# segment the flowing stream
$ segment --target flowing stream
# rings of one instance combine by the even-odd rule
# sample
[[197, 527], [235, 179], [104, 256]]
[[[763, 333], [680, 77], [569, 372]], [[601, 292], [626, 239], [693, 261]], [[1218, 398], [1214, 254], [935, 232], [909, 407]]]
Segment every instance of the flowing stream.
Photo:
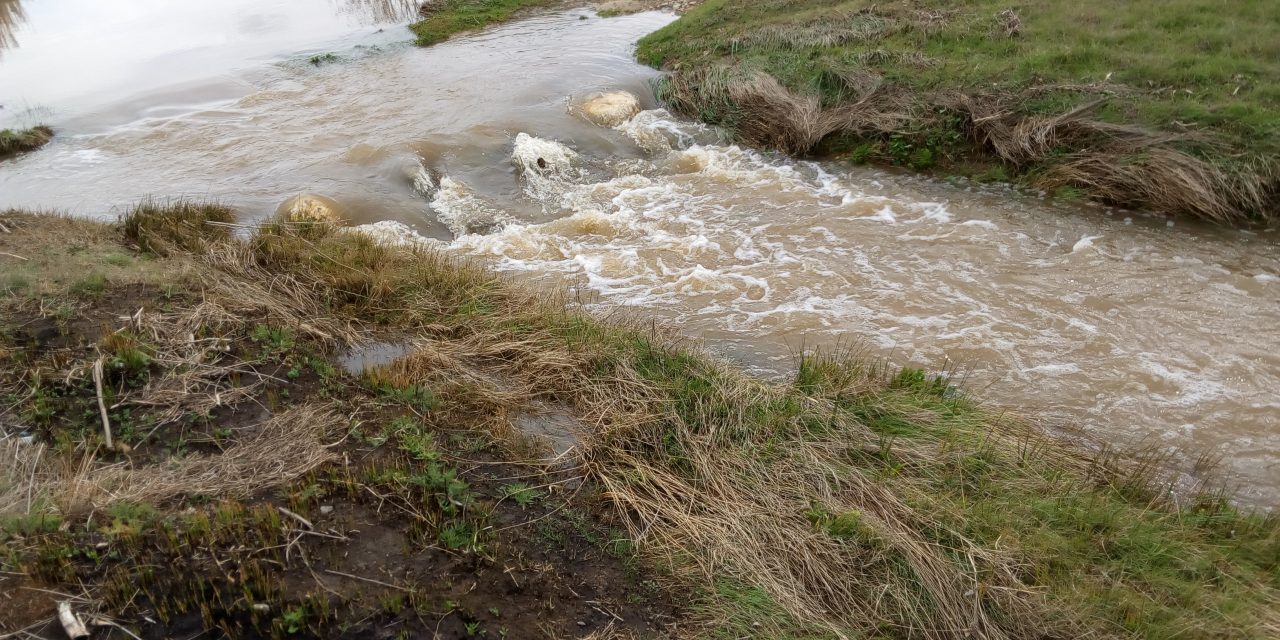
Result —
[[[215, 198], [233, 205], [249, 220], [269, 216], [286, 198], [305, 191], [335, 199], [352, 222], [392, 239], [428, 243], [488, 261], [501, 270], [569, 284], [593, 291], [600, 305], [633, 307], [707, 341], [714, 352], [767, 375], [785, 375], [800, 348], [850, 343], [896, 363], [967, 371], [966, 387], [983, 398], [1067, 429], [1126, 446], [1158, 446], [1192, 474], [1202, 453], [1214, 453], [1246, 503], [1271, 508], [1280, 499], [1280, 233], [1229, 231], [1012, 192], [826, 163], [796, 162], [724, 143], [718, 133], [661, 111], [647, 84], [657, 73], [632, 61], [634, 40], [675, 18], [654, 12], [603, 20], [587, 8], [540, 14], [423, 50], [412, 46], [405, 28], [417, 5], [389, 0], [233, 0], [201, 4], [138, 0], [0, 0], [0, 127], [49, 122], [59, 136], [40, 152], [0, 163], [0, 207], [50, 208], [109, 219], [147, 195]], [[646, 110], [618, 128], [600, 128], [572, 114], [572, 107], [596, 91], [616, 89], [638, 94]]]

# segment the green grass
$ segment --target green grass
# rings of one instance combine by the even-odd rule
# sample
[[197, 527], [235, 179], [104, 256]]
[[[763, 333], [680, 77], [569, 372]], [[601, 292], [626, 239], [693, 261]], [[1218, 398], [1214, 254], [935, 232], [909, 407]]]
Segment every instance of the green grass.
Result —
[[49, 142], [52, 138], [54, 132], [49, 126], [39, 125], [28, 129], [22, 130], [0, 129], [0, 158], [34, 150]]
[[431, 5], [435, 10], [428, 16], [410, 25], [419, 46], [430, 46], [444, 41], [456, 33], [478, 29], [488, 25], [503, 22], [509, 19], [518, 11], [525, 8], [547, 5], [548, 0], [443, 0]]
[[[829, 135], [816, 149], [849, 154], [855, 161], [875, 161], [924, 170], [942, 167], [975, 175], [991, 171], [994, 158], [983, 158], [984, 137], [956, 107], [959, 95], [993, 106], [992, 111], [1024, 117], [1057, 115], [1102, 100], [1087, 113], [1091, 120], [1180, 136], [1175, 148], [1233, 172], [1260, 176], [1265, 189], [1276, 190], [1280, 147], [1280, 39], [1274, 36], [1280, 20], [1280, 4], [1259, 0], [1222, 3], [1211, 0], [1140, 0], [1131, 2], [1034, 0], [1015, 5], [995, 0], [873, 2], [869, 0], [709, 0], [670, 25], [640, 40], [636, 55], [643, 62], [695, 80], [694, 98], [681, 106], [691, 114], [733, 130], [742, 119], [743, 106], [725, 98], [722, 85], [738, 74], [763, 71], [795, 94], [815, 96], [826, 109], [876, 97], [875, 107], [904, 117], [890, 122], [892, 134], [859, 128]], [[1017, 172], [1034, 181], [1071, 153], [1098, 153], [1083, 142], [1063, 142]], [[1268, 212], [1251, 210], [1241, 214], [1265, 218]], [[1164, 203], [1124, 202], [1170, 209]], [[1127, 152], [1135, 162], [1146, 161], [1139, 152]]]
[[[1181, 123], [1223, 134], [1244, 149], [1275, 152], [1280, 146], [1280, 39], [1274, 36], [1280, 20], [1280, 4], [1258, 0], [1223, 3], [1206, 0], [1143, 0], [1120, 3], [1090, 0], [1066, 3], [1040, 0], [1019, 4], [1020, 34], [1007, 38], [1000, 16], [1010, 3], [988, 0], [960, 3], [935, 1], [878, 3], [861, 0], [820, 0], [757, 2], [710, 0], [671, 25], [641, 40], [637, 56], [649, 65], [704, 64], [710, 59], [728, 58], [766, 70], [795, 91], [817, 91], [830, 103], [845, 98], [838, 76], [860, 71], [878, 72], [887, 82], [915, 90], [1018, 91], [1029, 86], [1075, 85], [1110, 81], [1121, 94], [1101, 115], [1104, 120], [1181, 131]], [[1031, 113], [1058, 113], [1082, 100], [1080, 92], [1059, 88], [1042, 92], [1024, 107]], [[823, 36], [842, 42], [822, 44]]]

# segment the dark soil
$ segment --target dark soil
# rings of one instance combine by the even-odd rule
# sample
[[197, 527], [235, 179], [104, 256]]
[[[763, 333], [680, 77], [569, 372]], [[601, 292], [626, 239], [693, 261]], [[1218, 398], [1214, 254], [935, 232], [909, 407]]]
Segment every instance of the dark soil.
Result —
[[[240, 502], [191, 494], [170, 505], [116, 505], [62, 521], [7, 523], [0, 533], [0, 635], [24, 630], [33, 637], [64, 638], [54, 612], [58, 601], [70, 599], [83, 616], [97, 615], [124, 626], [142, 638], [569, 638], [610, 630], [650, 637], [665, 636], [678, 617], [678, 606], [645, 578], [645, 569], [621, 534], [596, 515], [609, 512], [583, 497], [598, 495], [577, 480], [531, 465], [510, 462], [489, 436], [469, 432], [465, 423], [434, 432], [429, 417], [421, 420], [439, 449], [438, 467], [453, 471], [474, 498], [460, 513], [430, 491], [370, 479], [389, 469], [412, 476], [429, 465], [394, 448], [396, 443], [349, 436], [334, 445], [339, 461], [298, 481]], [[253, 339], [254, 318], [245, 318], [244, 330], [230, 338], [229, 361], [252, 362], [270, 381], [247, 401], [155, 427], [151, 408], [113, 408], [112, 418], [129, 450], [99, 452], [100, 458], [145, 467], [190, 454], [218, 455], [237, 435], [287, 407], [320, 400], [344, 407], [367, 434], [394, 420], [421, 417], [417, 411], [389, 402], [339, 366], [339, 358], [319, 345], [297, 344], [278, 349]], [[10, 305], [1, 320], [7, 357], [0, 365], [5, 427], [29, 430], [55, 455], [92, 444], [100, 427], [92, 380], [67, 383], [48, 375], [39, 385], [43, 406], [34, 410], [29, 372], [62, 370], [93, 361], [103, 335], [124, 326], [138, 308], [179, 307], [198, 298], [166, 298], [159, 289], [131, 285], [83, 299], [73, 314], [46, 318], [35, 305]], [[475, 525], [471, 543], [450, 548], [439, 530], [462, 520]], [[164, 374], [155, 364], [142, 376], [111, 381], [121, 392]], [[95, 625], [93, 638], [128, 638], [118, 627]], [[511, 486], [530, 488], [520, 501], [511, 497]], [[327, 369], [313, 364], [318, 356], [333, 366]]]

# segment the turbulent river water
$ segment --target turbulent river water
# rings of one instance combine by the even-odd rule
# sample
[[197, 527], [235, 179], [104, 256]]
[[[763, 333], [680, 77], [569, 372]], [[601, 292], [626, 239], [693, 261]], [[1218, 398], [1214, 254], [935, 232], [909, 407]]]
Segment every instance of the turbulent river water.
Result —
[[[626, 306], [670, 322], [720, 354], [766, 375], [785, 375], [800, 348], [854, 343], [895, 363], [967, 371], [967, 387], [981, 398], [1121, 446], [1154, 446], [1192, 472], [1201, 453], [1218, 454], [1222, 472], [1249, 504], [1274, 508], [1280, 498], [1280, 233], [1228, 231], [1018, 193], [825, 163], [791, 161], [724, 143], [717, 133], [659, 110], [647, 83], [657, 74], [631, 60], [634, 40], [675, 18], [662, 12], [603, 19], [586, 8], [538, 15], [426, 49], [412, 47], [404, 26], [416, 4], [385, 0], [229, 0], [217, 3], [175, 3], [159, 0], [0, 1], [0, 127], [48, 121], [59, 135], [37, 153], [0, 163], [0, 206], [59, 210], [110, 218], [146, 195], [216, 198], [236, 206], [248, 220], [265, 217], [289, 196], [305, 191], [335, 199], [354, 223], [393, 239], [426, 243], [486, 260], [499, 269], [591, 290], [601, 306]], [[572, 114], [572, 107], [593, 92], [615, 88], [637, 93], [648, 109], [617, 129], [597, 127]]]

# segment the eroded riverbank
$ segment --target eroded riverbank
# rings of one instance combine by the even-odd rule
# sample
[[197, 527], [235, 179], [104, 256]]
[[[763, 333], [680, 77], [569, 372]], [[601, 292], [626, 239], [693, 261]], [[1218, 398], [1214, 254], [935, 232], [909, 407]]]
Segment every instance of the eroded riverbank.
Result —
[[[141, 205], [118, 224], [18, 213], [0, 214], [0, 252], [28, 254], [0, 297], [0, 418], [23, 429], [0, 437], [0, 631], [54, 638], [83, 618], [104, 636], [167, 637], [197, 633], [236, 638], [404, 636], [594, 638], [774, 637], [1011, 638], [1167, 638], [1176, 634], [1268, 639], [1275, 627], [1280, 519], [1240, 512], [1222, 495], [1168, 496], [1158, 468], [1124, 456], [1095, 456], [959, 394], [946, 377], [808, 353], [790, 378], [769, 383], [718, 361], [651, 325], [603, 320], [555, 291], [535, 289], [444, 253], [388, 244], [334, 225], [274, 219], [234, 235], [224, 205]], [[345, 370], [345, 355], [379, 343], [408, 345], [389, 361]]]
[[[997, 188], [943, 184], [884, 172], [788, 161], [725, 145], [715, 133], [650, 109], [628, 130], [601, 129], [569, 114], [569, 103], [598, 89], [628, 89], [656, 108], [647, 84], [655, 73], [631, 61], [632, 41], [673, 19], [654, 13], [602, 20], [577, 10], [542, 15], [422, 50], [412, 48], [394, 23], [342, 23], [305, 44], [276, 43], [286, 54], [249, 46], [239, 66], [118, 101], [87, 101], [56, 122], [62, 137], [36, 154], [0, 165], [0, 207], [54, 208], [107, 219], [148, 193], [218, 198], [234, 206], [245, 220], [262, 219], [294, 192], [315, 192], [337, 199], [353, 224], [394, 220], [461, 253], [484, 257], [505, 271], [569, 281], [601, 295], [604, 304], [641, 309], [707, 340], [718, 352], [767, 374], [791, 371], [798, 348], [852, 341], [869, 344], [868, 355], [936, 370], [957, 362], [978, 395], [1124, 446], [1154, 445], [1172, 454], [1190, 472], [1203, 451], [1218, 452], [1230, 481], [1243, 484], [1246, 502], [1270, 506], [1277, 498], [1277, 289], [1276, 234], [1226, 231], [1021, 195]], [[531, 183], [512, 152], [540, 153], [534, 147], [575, 155], [567, 171]], [[413, 185], [422, 166], [454, 187], [427, 194]], [[332, 51], [336, 60], [313, 65], [311, 56]], [[479, 213], [480, 225], [449, 224]], [[279, 24], [266, 16], [252, 24]]]

